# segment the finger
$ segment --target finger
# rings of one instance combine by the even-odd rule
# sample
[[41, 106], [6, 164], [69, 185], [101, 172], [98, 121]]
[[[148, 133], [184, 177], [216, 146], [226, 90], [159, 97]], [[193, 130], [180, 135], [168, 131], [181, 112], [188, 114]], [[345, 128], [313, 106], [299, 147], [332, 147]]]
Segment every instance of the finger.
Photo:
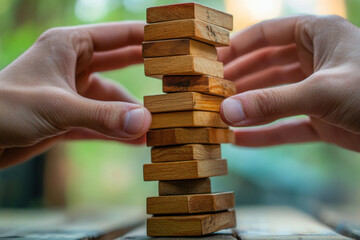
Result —
[[283, 65], [293, 63], [299, 61], [296, 51], [296, 44], [291, 44], [291, 45], [279, 47], [267, 47], [239, 57], [233, 61], [229, 62], [224, 68], [224, 75], [225, 79], [232, 80], [254, 73], [258, 71], [263, 70], [272, 66]]
[[72, 141], [77, 140], [98, 140], [117, 141], [129, 144], [144, 144], [146, 140], [146, 136], [144, 135], [143, 135], [138, 138], [131, 140], [121, 140], [114, 138], [108, 137], [98, 132], [88, 129], [74, 129], [72, 130], [67, 132], [63, 134], [63, 140], [68, 140]]
[[305, 74], [303, 73], [299, 62], [283, 66], [273, 67], [244, 77], [234, 81], [238, 93], [239, 93], [251, 90], [264, 88], [274, 86], [298, 82], [306, 78]]
[[0, 169], [1, 169], [24, 162], [29, 159], [47, 150], [48, 149], [62, 137], [59, 135], [43, 141], [33, 146], [29, 147], [24, 147], [5, 149], [3, 153], [0, 157]]
[[78, 96], [67, 99], [67, 108], [64, 108], [61, 113], [62, 116], [60, 124], [69, 129], [75, 127], [92, 129], [93, 130], [101, 133], [109, 137], [116, 138], [122, 140], [129, 140], [139, 138], [147, 132], [151, 123], [151, 115], [149, 111], [141, 105], [122, 102], [107, 102], [92, 100]]
[[[102, 134], [86, 129], [76, 129], [65, 133], [42, 141], [34, 145], [29, 147], [25, 147], [13, 148], [3, 150], [3, 154], [0, 154], [0, 169], [12, 166], [23, 162], [46, 151], [52, 147], [56, 143], [61, 140], [104, 140], [119, 141], [119, 140], [112, 138], [107, 137]], [[143, 135], [138, 138], [131, 140], [122, 140], [121, 143], [134, 144], [144, 144], [147, 136]]]
[[220, 48], [218, 52], [219, 60], [226, 64], [239, 56], [240, 56], [260, 48], [271, 46], [286, 45], [290, 44], [295, 43], [295, 32], [296, 24], [300, 17], [298, 16], [293, 16], [291, 17], [281, 18], [270, 20], [264, 21], [254, 25], [240, 32], [233, 37], [230, 42], [230, 47], [224, 48]]
[[258, 90], [253, 90], [235, 95], [224, 100], [221, 105], [220, 113], [223, 120], [230, 125], [237, 126], [250, 126], [268, 123], [280, 118], [305, 114], [313, 116], [316, 116], [322, 108], [321, 103], [317, 98], [312, 89], [308, 87], [302, 82], [293, 84]]
[[143, 41], [144, 27], [145, 23], [141, 22], [115, 22], [113, 23], [99, 24], [89, 25], [82, 28], [88, 32], [91, 37], [94, 49], [94, 51], [106, 51], [123, 47], [129, 45], [137, 45], [142, 43]]
[[236, 143], [234, 144], [241, 146], [256, 147], [260, 147], [292, 143], [310, 142], [317, 141], [321, 140], [319, 136], [312, 126], [309, 118], [305, 119], [294, 119], [284, 120], [278, 123], [268, 126], [256, 127], [238, 130], [235, 130]]
[[92, 74], [86, 83], [88, 85], [83, 88], [78, 88], [81, 89], [80, 94], [84, 97], [102, 101], [119, 101], [139, 104], [139, 100], [138, 100], [122, 86], [118, 84], [111, 80], [105, 78], [97, 74]]
[[103, 52], [95, 52], [93, 56], [92, 61], [90, 65], [90, 72], [96, 72], [113, 70], [126, 67], [130, 65], [138, 64], [143, 62], [142, 53], [142, 46], [130, 46], [122, 48], [115, 50]]

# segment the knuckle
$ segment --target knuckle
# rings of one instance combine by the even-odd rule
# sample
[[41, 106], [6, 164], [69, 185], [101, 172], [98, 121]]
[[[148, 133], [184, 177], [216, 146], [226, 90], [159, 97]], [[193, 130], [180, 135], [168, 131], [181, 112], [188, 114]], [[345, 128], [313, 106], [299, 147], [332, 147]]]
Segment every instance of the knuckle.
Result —
[[342, 17], [338, 15], [326, 15], [324, 16], [320, 16], [317, 18], [319, 22], [324, 23], [331, 25], [334, 23], [340, 23], [346, 20]]
[[99, 105], [95, 107], [94, 116], [95, 123], [96, 123], [98, 128], [102, 131], [107, 132], [112, 131], [110, 130], [115, 128], [113, 126], [114, 124], [114, 114], [115, 110], [113, 106], [108, 104], [99, 104]]
[[69, 127], [67, 123], [66, 114], [69, 110], [68, 104], [71, 104], [70, 99], [72, 98], [66, 90], [60, 89], [51, 87], [51, 88], [42, 89], [41, 93], [39, 95], [41, 99], [45, 99], [49, 98], [52, 101], [44, 101], [40, 104], [38, 104], [38, 110], [40, 114], [44, 120], [44, 122], [48, 123], [48, 127], [56, 131], [61, 131], [65, 130]]
[[[92, 53], [94, 48], [91, 36], [89, 32], [79, 27], [59, 27], [55, 28], [52, 28], [46, 31], [37, 39], [36, 44], [54, 47], [59, 48], [69, 48], [74, 49], [78, 53], [88, 53]], [[59, 41], [63, 44], [53, 44], [59, 42]]]
[[60, 38], [64, 36], [67, 31], [67, 28], [61, 27], [57, 27], [59, 28], [52, 28], [45, 31], [45, 32], [41, 34], [37, 41], [38, 44], [42, 43], [46, 43], [56, 41]]
[[255, 99], [257, 114], [258, 112], [259, 117], [263, 117], [272, 116], [278, 113], [276, 111], [277, 102], [276, 91], [275, 93], [272, 89], [268, 89], [266, 90], [259, 90], [258, 94], [255, 95]]

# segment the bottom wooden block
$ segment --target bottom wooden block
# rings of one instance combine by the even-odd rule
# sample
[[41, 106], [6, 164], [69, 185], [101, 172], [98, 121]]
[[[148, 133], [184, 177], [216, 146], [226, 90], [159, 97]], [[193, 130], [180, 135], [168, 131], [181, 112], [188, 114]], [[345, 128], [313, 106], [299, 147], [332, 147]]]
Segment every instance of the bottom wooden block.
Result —
[[228, 210], [228, 211], [210, 214], [192, 215], [166, 216], [155, 216], [147, 219], [147, 235], [152, 237], [169, 236], [200, 236], [209, 234], [218, 231], [222, 229], [231, 228], [236, 226], [235, 211], [233, 210]]
[[210, 178], [202, 178], [200, 179], [179, 180], [165, 181], [159, 181], [158, 187], [160, 196], [173, 195], [199, 194], [206, 193], [210, 193], [211, 191], [211, 182]]
[[186, 195], [164, 196], [151, 197], [147, 198], [147, 214], [162, 214], [183, 214], [202, 213], [217, 212], [226, 210], [234, 207], [235, 203], [235, 198], [233, 192], [225, 192], [221, 193], [197, 194]]

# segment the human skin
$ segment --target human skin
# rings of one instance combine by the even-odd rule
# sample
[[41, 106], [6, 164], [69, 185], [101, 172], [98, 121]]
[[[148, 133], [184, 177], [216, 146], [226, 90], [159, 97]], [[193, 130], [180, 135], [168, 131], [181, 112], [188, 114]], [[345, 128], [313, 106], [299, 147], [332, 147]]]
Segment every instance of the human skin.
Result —
[[[235, 35], [231, 40], [231, 47], [219, 49], [219, 60], [225, 64], [225, 78], [235, 82], [238, 94], [223, 101], [220, 112], [223, 120], [232, 126], [241, 127], [256, 126], [252, 128], [240, 128], [236, 130], [236, 144], [242, 146], [260, 147], [280, 144], [319, 141], [330, 143], [355, 151], [360, 151], [360, 75], [358, 71], [360, 64], [360, 29], [339, 16], [297, 16], [265, 21], [250, 27]], [[280, 121], [272, 125], [260, 126], [288, 116], [306, 115], [307, 117], [292, 118]]]
[[123, 22], [51, 29], [42, 34], [36, 42], [28, 50], [12, 63], [0, 72], [0, 168], [7, 167], [24, 161], [46, 150], [58, 141], [90, 139], [114, 140], [132, 144], [141, 144], [145, 142], [145, 135], [151, 123], [151, 113], [120, 85], [105, 79], [93, 73], [121, 68], [142, 62], [141, 45], [143, 38], [143, 23], [135, 22]]

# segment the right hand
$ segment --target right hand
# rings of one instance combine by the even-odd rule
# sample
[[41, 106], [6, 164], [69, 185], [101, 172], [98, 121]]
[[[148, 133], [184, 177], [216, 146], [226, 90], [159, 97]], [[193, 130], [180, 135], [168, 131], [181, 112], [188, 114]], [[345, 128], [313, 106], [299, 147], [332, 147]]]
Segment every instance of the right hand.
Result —
[[238, 94], [224, 100], [221, 107], [221, 115], [223, 120], [230, 125], [239, 127], [256, 126], [266, 124], [285, 117], [307, 114], [308, 118], [298, 118], [286, 120], [273, 125], [236, 130], [236, 145], [256, 147], [290, 143], [316, 141], [322, 141], [335, 144], [356, 151], [360, 151], [360, 76], [358, 72], [360, 65], [360, 29], [339, 16], [297, 16], [265, 21], [244, 30], [233, 37], [229, 48], [219, 49], [219, 59], [225, 64], [225, 78], [235, 82]]

